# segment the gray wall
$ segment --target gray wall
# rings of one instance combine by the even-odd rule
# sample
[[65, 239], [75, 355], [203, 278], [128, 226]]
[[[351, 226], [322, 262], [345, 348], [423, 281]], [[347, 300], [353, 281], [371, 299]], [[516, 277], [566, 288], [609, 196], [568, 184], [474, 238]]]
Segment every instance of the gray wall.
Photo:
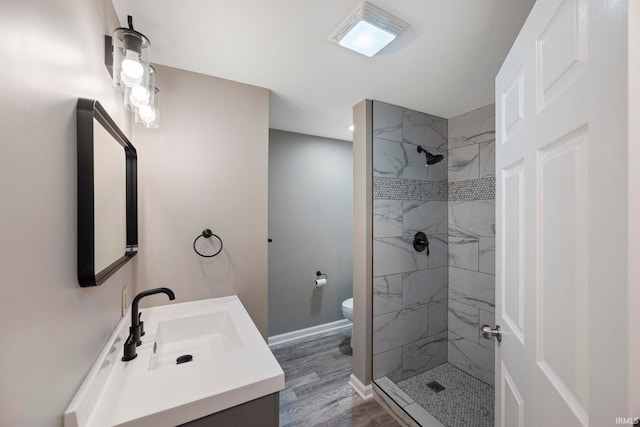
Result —
[[[373, 101], [373, 348], [373, 379], [385, 376], [396, 381], [412, 376], [443, 363], [447, 358], [447, 265], [448, 259], [447, 216], [447, 119], [380, 102]], [[426, 233], [430, 241], [430, 256], [425, 252], [417, 252], [412, 245], [414, 234], [419, 231]], [[425, 154], [416, 152], [419, 144], [432, 153], [445, 155], [445, 160], [425, 168]]]
[[[269, 131], [269, 237], [274, 240], [269, 245], [269, 335], [275, 335], [342, 319], [341, 302], [352, 296], [352, 262], [353, 258], [352, 237], [352, 199], [353, 195], [352, 176], [352, 142], [337, 140], [275, 130]], [[317, 269], [328, 275], [328, 285], [317, 290], [314, 286]]]
[[[138, 151], [139, 181], [139, 214], [140, 218], [138, 267], [136, 273], [136, 291], [165, 285], [173, 289], [179, 302], [237, 294], [261, 332], [266, 338], [268, 317], [267, 260], [268, 89], [257, 87], [164, 66], [157, 66], [157, 85], [161, 91], [162, 126], [156, 130], [134, 127], [134, 142]], [[224, 250], [215, 258], [202, 258], [193, 251], [192, 242], [207, 227], [224, 239]], [[161, 296], [146, 299], [151, 304], [166, 304], [166, 299]]]
[[481, 338], [478, 327], [483, 324], [494, 325], [495, 297], [495, 122], [494, 104], [449, 119], [449, 253], [448, 362], [489, 384], [494, 383], [494, 341]]
[[133, 293], [133, 269], [137, 260], [131, 261], [99, 287], [82, 289], [78, 286], [76, 267], [77, 220], [76, 216], [76, 106], [78, 97], [97, 98], [124, 132], [130, 136], [130, 117], [122, 105], [122, 94], [114, 89], [104, 63], [104, 36], [119, 26], [112, 3], [108, 0], [69, 1], [65, 0], [34, 1], [24, 0], [3, 0], [0, 4], [0, 50], [3, 56], [0, 71], [0, 205], [0, 333], [0, 425], [16, 427], [61, 426], [63, 412], [121, 317], [121, 294], [123, 286]]

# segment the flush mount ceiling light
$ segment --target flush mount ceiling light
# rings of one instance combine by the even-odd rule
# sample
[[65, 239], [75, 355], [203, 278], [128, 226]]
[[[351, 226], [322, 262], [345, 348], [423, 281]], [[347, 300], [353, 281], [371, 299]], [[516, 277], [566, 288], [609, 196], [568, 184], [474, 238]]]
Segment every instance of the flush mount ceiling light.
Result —
[[145, 35], [133, 29], [132, 17], [128, 16], [128, 28], [118, 28], [114, 31], [113, 36], [105, 36], [105, 63], [112, 76], [114, 86], [124, 93], [124, 107], [135, 114], [137, 124], [150, 128], [157, 128], [159, 115], [157, 94], [158, 90], [155, 86], [155, 70], [150, 64], [150, 41]]
[[406, 22], [375, 6], [367, 1], [363, 1], [358, 7], [342, 24], [331, 36], [330, 40], [337, 42], [342, 46], [367, 56], [371, 57], [377, 53], [398, 36], [409, 25]]

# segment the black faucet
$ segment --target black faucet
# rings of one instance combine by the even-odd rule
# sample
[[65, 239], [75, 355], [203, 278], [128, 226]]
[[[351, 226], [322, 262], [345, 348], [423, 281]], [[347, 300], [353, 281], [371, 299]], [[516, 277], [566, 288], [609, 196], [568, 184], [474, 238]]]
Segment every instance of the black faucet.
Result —
[[139, 301], [146, 296], [162, 293], [166, 294], [170, 300], [175, 300], [175, 293], [169, 288], [164, 287], [162, 288], [157, 288], [144, 291], [141, 292], [134, 297], [132, 304], [130, 333], [124, 345], [124, 354], [122, 358], [123, 361], [128, 361], [137, 357], [136, 347], [141, 345], [141, 338], [144, 334], [143, 323], [141, 320], [141, 314], [138, 309]]

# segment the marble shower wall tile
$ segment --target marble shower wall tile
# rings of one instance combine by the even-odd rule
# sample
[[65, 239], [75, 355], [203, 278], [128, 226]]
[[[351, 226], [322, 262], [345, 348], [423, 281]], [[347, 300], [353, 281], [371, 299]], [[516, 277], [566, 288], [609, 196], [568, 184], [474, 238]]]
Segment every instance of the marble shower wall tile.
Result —
[[476, 144], [495, 140], [495, 105], [491, 104], [452, 118], [448, 120], [448, 143], [449, 149], [457, 148], [472, 144]]
[[430, 337], [437, 334], [446, 333], [448, 320], [447, 307], [448, 307], [447, 300], [441, 300], [427, 305], [427, 335]]
[[403, 308], [418, 304], [426, 304], [448, 298], [448, 268], [445, 267], [422, 270], [402, 274], [402, 304]]
[[[405, 170], [408, 166], [409, 158], [407, 150], [402, 143], [384, 140], [377, 138], [373, 138], [373, 175], [377, 176], [398, 178], [403, 176]], [[426, 170], [422, 179], [427, 179]]]
[[[427, 234], [444, 233], [448, 232], [448, 201], [404, 201], [402, 204], [402, 233], [414, 235], [417, 232], [421, 231]], [[374, 204], [374, 213], [375, 211], [375, 202]]]
[[486, 236], [495, 237], [495, 200], [475, 200], [473, 201], [449, 201], [449, 234], [456, 234]]
[[411, 307], [397, 312], [380, 315], [373, 317], [373, 355], [378, 354], [411, 343], [420, 339], [428, 337], [427, 326], [428, 318], [426, 305], [416, 305]]
[[[448, 193], [446, 188], [448, 175], [447, 120], [442, 118], [375, 101], [373, 107], [373, 166], [375, 180], [393, 179], [407, 185], [427, 182], [444, 186], [443, 197], [433, 197], [425, 192], [424, 197], [395, 197], [393, 190], [374, 199], [373, 261], [374, 277], [373, 362], [374, 377], [386, 376], [395, 380], [409, 372], [420, 372], [445, 361], [448, 348], [447, 338], [448, 256]], [[416, 252], [412, 244], [414, 235], [418, 230], [427, 233], [430, 241], [430, 254]], [[440, 154], [445, 157], [440, 163], [426, 167], [425, 155], [417, 152], [417, 145], [421, 145], [434, 155]], [[405, 202], [395, 201], [402, 198]]]
[[479, 260], [479, 239], [477, 236], [463, 235], [457, 235], [449, 234], [449, 266], [458, 267], [471, 270], [478, 270]]
[[373, 161], [373, 175], [375, 176], [429, 181], [428, 171], [429, 167], [425, 166], [425, 158], [424, 154], [418, 153], [415, 145], [374, 138]]
[[380, 138], [400, 142], [402, 141], [403, 121], [403, 111], [402, 107], [397, 106], [377, 101], [373, 101], [373, 136], [376, 138]]
[[403, 141], [411, 144], [443, 150], [447, 150], [448, 132], [448, 123], [447, 119], [432, 115], [404, 108], [403, 111], [402, 129], [403, 133]]
[[374, 316], [373, 321], [373, 354], [377, 355], [430, 337], [443, 333], [446, 339], [447, 327], [447, 300], [442, 300], [426, 305], [415, 305], [401, 311]]
[[[429, 255], [427, 256], [428, 268], [434, 268], [443, 267], [448, 265], [448, 234], [432, 234], [428, 236], [430, 244], [429, 247]], [[412, 235], [411, 240], [414, 239]]]
[[447, 332], [445, 331], [436, 335], [413, 342], [402, 347], [402, 380], [425, 371], [441, 364], [447, 361], [448, 343]]
[[479, 144], [479, 178], [490, 177], [495, 177], [495, 141]]
[[373, 200], [373, 237], [397, 237], [402, 236], [403, 226], [403, 202], [390, 200]]
[[471, 375], [490, 385], [494, 385], [494, 360], [495, 356], [494, 351], [480, 345], [476, 342], [466, 339], [450, 332], [448, 344], [448, 362]]
[[467, 146], [449, 150], [448, 165], [448, 181], [451, 182], [478, 179], [479, 177], [480, 153], [478, 144], [474, 144]]
[[385, 376], [394, 381], [400, 381], [402, 378], [402, 347], [398, 347], [388, 351], [374, 355], [372, 364], [373, 374], [373, 379], [377, 379]]
[[444, 158], [439, 162], [432, 165], [426, 165], [426, 158], [424, 153], [417, 153], [414, 145], [400, 143], [378, 139], [374, 139], [374, 165], [373, 176], [378, 177], [398, 178], [425, 181], [438, 181], [446, 183], [448, 175], [447, 162], [448, 153], [431, 148], [429, 152], [434, 155], [441, 154]]
[[413, 248], [412, 238], [406, 237], [373, 238], [373, 276], [377, 277], [429, 268], [429, 260], [426, 251], [418, 252]]
[[494, 325], [495, 295], [494, 257], [495, 252], [495, 109], [493, 104], [450, 119], [448, 131], [449, 212], [448, 216], [449, 228], [448, 331], [449, 335], [448, 350], [448, 362], [488, 384], [494, 384], [494, 361], [493, 342], [481, 338], [479, 330], [483, 323]]
[[393, 312], [402, 309], [403, 305], [403, 274], [395, 274], [397, 275], [392, 275], [373, 278], [373, 314], [378, 315]]
[[495, 276], [483, 273], [453, 267], [449, 267], [449, 300], [460, 302], [478, 308], [492, 312], [495, 312]]
[[479, 314], [480, 310], [477, 308], [451, 300], [448, 307], [448, 326], [449, 332], [452, 332], [467, 339], [477, 342], [479, 332]]
[[479, 237], [479, 271], [485, 273], [495, 275], [495, 237]]

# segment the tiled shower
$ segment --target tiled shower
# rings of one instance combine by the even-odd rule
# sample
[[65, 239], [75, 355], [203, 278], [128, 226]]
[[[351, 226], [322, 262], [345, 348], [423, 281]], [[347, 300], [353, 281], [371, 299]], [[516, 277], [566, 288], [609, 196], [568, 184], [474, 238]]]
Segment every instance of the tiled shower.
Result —
[[[445, 161], [425, 168], [425, 155], [417, 153], [417, 146], [421, 145], [436, 154], [446, 154], [447, 140], [447, 120], [411, 110], [374, 101], [373, 106], [373, 187], [374, 191], [373, 222], [373, 275], [374, 307], [373, 330], [374, 378], [385, 376], [394, 381], [402, 380], [446, 361], [447, 355], [447, 290], [448, 274], [447, 165]], [[414, 234], [419, 231], [426, 233], [430, 241], [429, 252], [417, 252], [412, 245]]]
[[[432, 418], [430, 411], [444, 426], [474, 421], [477, 425], [489, 425], [493, 420], [452, 418], [445, 413], [455, 414], [455, 407], [444, 410], [444, 416], [431, 408], [441, 408], [448, 399], [456, 406], [463, 400], [473, 400], [473, 393], [485, 396], [470, 404], [478, 407], [458, 409], [467, 413], [487, 413], [487, 405], [492, 407], [493, 363], [493, 342], [483, 339], [478, 333], [481, 323], [493, 324], [494, 300], [495, 195], [494, 150], [494, 109], [491, 105], [448, 119], [373, 100], [373, 377], [377, 384], [418, 422]], [[423, 378], [430, 378], [439, 373], [448, 373], [443, 382], [467, 381], [463, 394], [454, 390], [461, 382], [438, 395], [420, 384]], [[424, 232], [429, 240], [429, 252], [416, 252], [412, 243], [416, 232]], [[434, 155], [442, 154], [444, 161], [425, 167], [425, 155], [417, 152], [419, 145]], [[407, 395], [406, 391], [420, 390], [416, 396]]]
[[479, 332], [480, 324], [494, 325], [495, 299], [495, 157], [494, 106], [490, 105], [449, 119], [448, 173], [449, 193], [448, 211], [449, 253], [448, 273], [449, 277], [448, 334], [448, 362], [487, 384], [494, 385], [494, 341], [482, 338]]

